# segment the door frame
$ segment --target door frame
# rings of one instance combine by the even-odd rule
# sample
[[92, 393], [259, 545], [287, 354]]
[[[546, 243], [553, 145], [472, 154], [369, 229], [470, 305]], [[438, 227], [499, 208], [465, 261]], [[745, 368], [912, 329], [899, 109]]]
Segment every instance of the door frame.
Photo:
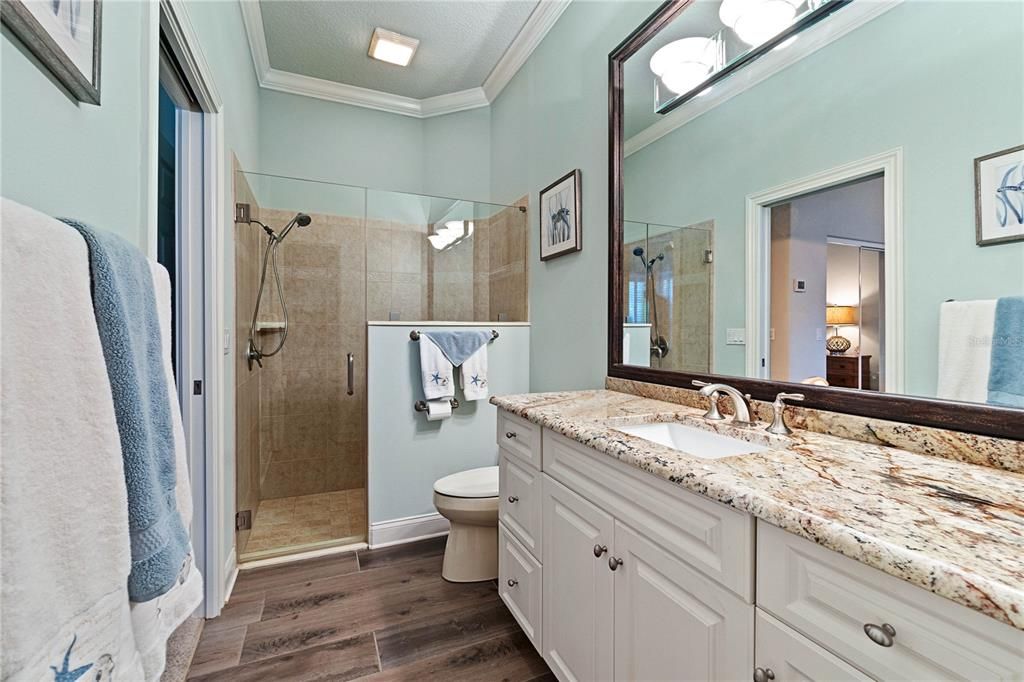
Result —
[[832, 168], [749, 195], [746, 199], [746, 264], [747, 280], [746, 303], [746, 375], [751, 378], [770, 379], [770, 321], [771, 291], [770, 287], [771, 207], [800, 196], [881, 174], [883, 179], [883, 231], [886, 254], [884, 268], [886, 287], [884, 352], [886, 363], [883, 381], [888, 393], [904, 393], [904, 377], [903, 196], [903, 148], [897, 148]]
[[[183, 0], [160, 0], [159, 30], [167, 42], [199, 104], [199, 112], [178, 110], [178, 155], [177, 224], [179, 280], [177, 290], [181, 295], [175, 305], [180, 326], [179, 345], [179, 393], [192, 478], [193, 506], [192, 536], [197, 565], [204, 578], [204, 599], [200, 611], [207, 619], [219, 615], [237, 571], [232, 537], [228, 537], [232, 512], [225, 504], [232, 487], [226, 476], [227, 447], [225, 422], [225, 356], [231, 351], [224, 323], [224, 234], [232, 219], [227, 189], [230, 181], [224, 138], [224, 106]], [[193, 394], [193, 381], [202, 381], [201, 393]], [[150, 231], [155, 245], [155, 223]]]

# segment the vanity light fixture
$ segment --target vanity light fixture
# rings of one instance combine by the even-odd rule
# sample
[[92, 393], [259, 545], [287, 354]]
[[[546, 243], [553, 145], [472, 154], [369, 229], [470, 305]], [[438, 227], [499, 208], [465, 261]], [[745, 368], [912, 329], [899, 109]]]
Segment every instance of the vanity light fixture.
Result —
[[797, 14], [797, 8], [804, 0], [723, 0], [718, 16], [724, 24], [732, 29], [742, 41], [752, 46], [760, 45], [780, 32], [794, 22]]
[[710, 38], [698, 37], [685, 38], [671, 42], [658, 49], [650, 59], [649, 66], [661, 85], [676, 95], [686, 93], [702, 83], [722, 65], [722, 44], [718, 36]]
[[376, 27], [372, 35], [368, 55], [375, 59], [400, 66], [407, 66], [418, 48], [419, 40], [388, 30]]

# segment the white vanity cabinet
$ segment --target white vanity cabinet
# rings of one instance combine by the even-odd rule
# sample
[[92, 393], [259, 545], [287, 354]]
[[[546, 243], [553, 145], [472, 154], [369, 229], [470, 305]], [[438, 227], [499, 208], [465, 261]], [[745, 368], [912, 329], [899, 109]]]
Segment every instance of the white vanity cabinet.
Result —
[[500, 445], [499, 593], [559, 681], [754, 680], [758, 682], [925, 679], [1024, 680], [1024, 632], [1016, 629], [740, 512], [597, 452], [573, 440], [500, 411], [498, 441]]

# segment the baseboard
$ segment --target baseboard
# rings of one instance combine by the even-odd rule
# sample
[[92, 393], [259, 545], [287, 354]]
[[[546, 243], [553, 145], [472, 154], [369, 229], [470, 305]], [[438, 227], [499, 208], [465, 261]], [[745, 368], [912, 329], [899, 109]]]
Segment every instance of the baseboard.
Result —
[[436, 512], [426, 514], [372, 523], [369, 529], [369, 544], [371, 548], [377, 548], [417, 541], [447, 534], [449, 529], [449, 521]]

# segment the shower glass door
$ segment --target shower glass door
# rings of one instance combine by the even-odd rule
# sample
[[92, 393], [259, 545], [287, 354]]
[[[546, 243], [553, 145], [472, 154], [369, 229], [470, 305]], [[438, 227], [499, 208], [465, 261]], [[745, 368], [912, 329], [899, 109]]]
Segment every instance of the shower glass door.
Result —
[[[236, 202], [248, 205], [249, 222], [235, 223], [235, 288], [236, 488], [240, 527], [236, 540], [241, 562], [366, 541], [368, 528], [367, 502], [366, 329], [369, 320], [527, 321], [527, 213], [517, 207], [394, 192], [238, 171], [235, 175]], [[281, 351], [250, 365], [245, 356], [270, 230], [276, 235], [300, 213], [310, 216], [309, 225], [293, 227], [276, 248], [283, 301], [278, 292], [272, 259], [268, 265], [255, 330], [256, 343], [267, 353], [283, 341]]]

